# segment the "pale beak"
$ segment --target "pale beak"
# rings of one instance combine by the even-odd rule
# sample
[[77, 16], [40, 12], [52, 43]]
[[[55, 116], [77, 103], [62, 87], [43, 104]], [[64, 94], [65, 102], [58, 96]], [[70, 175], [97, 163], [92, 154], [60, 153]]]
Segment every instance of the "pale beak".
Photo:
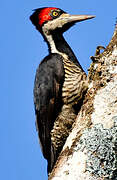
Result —
[[65, 18], [66, 23], [73, 23], [82, 21], [94, 18], [96, 17], [93, 15], [74, 15], [66, 14], [62, 14], [61, 17]]

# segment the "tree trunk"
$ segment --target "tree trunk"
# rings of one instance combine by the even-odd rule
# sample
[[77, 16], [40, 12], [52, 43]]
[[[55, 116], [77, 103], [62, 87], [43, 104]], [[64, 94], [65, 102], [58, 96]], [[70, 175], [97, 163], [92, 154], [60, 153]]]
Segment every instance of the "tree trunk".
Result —
[[67, 139], [62, 151], [60, 155], [52, 172], [49, 177], [49, 180], [101, 180], [108, 179], [117, 180], [117, 24], [111, 41], [102, 54], [99, 54], [100, 48], [98, 47], [95, 57], [90, 57], [93, 61], [89, 69], [88, 79], [89, 87], [84, 99], [83, 104], [75, 122], [73, 126], [73, 130]]

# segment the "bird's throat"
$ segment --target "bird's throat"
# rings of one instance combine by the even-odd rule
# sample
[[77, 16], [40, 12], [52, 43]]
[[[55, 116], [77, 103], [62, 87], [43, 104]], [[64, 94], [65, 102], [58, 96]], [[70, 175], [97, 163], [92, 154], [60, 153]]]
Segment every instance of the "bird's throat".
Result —
[[50, 55], [51, 53], [55, 53], [67, 56], [70, 61], [71, 61], [75, 64], [80, 67], [81, 70], [83, 71], [83, 70], [74, 53], [66, 41], [63, 36], [63, 33], [61, 31], [57, 30], [52, 31], [50, 32], [45, 28], [43, 28], [43, 36], [48, 45]]
[[69, 59], [79, 66], [80, 66], [80, 65], [74, 53], [68, 44], [65, 40], [62, 33], [57, 31], [52, 31], [54, 32], [49, 33], [46, 31], [44, 31], [44, 38], [48, 45], [50, 55], [52, 53], [64, 54], [68, 56], [66, 57], [69, 57]]

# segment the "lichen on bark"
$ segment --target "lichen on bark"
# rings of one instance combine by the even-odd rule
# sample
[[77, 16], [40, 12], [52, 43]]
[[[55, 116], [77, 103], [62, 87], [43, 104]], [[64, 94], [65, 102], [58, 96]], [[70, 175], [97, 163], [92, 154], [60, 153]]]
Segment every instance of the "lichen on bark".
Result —
[[115, 179], [117, 176], [117, 134], [117, 116], [113, 117], [114, 122], [114, 126], [113, 127], [109, 129], [105, 129], [101, 123], [99, 124], [97, 124], [91, 128], [85, 129], [82, 136], [81, 137], [78, 145], [78, 149], [81, 149], [79, 150], [86, 148], [87, 154], [86, 167], [86, 171], [90, 172], [92, 174], [96, 176], [94, 177], [103, 177], [111, 179]]

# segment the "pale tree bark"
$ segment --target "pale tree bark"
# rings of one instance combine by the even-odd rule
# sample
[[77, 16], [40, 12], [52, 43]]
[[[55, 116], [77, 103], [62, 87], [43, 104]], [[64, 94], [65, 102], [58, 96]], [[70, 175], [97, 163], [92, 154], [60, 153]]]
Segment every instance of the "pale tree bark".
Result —
[[89, 87], [84, 99], [83, 104], [79, 112], [71, 133], [67, 139], [62, 151], [52, 172], [49, 177], [49, 180], [97, 180], [108, 179], [117, 180], [117, 26], [116, 26], [114, 34], [109, 44], [106, 48], [103, 53], [98, 55], [98, 50], [96, 56], [92, 57], [93, 61], [89, 69], [88, 77]]

